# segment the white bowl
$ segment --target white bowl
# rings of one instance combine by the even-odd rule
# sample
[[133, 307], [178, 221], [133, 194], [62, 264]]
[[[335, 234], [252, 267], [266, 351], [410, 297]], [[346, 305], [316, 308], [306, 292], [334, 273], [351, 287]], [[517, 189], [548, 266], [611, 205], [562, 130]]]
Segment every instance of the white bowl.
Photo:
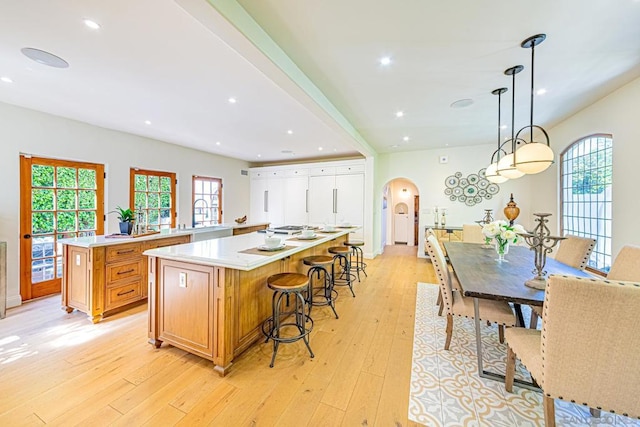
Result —
[[334, 231], [334, 226], [332, 225], [325, 225], [323, 229], [325, 230], [323, 231]]
[[313, 230], [302, 230], [301, 235], [303, 237], [308, 238], [313, 237], [315, 233], [314, 232]]
[[265, 240], [265, 246], [269, 247], [270, 248], [274, 248], [280, 245], [281, 243], [281, 238], [279, 237], [266, 237]]

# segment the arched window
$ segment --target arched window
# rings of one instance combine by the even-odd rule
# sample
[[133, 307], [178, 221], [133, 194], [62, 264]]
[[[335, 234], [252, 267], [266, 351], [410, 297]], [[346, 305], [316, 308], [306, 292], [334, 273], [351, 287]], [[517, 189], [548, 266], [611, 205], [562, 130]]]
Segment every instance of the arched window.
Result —
[[609, 271], [611, 264], [612, 210], [612, 149], [613, 141], [611, 135], [598, 134], [589, 136], [579, 140], [568, 147], [561, 155], [561, 221], [563, 234], [569, 234], [596, 239], [597, 243], [590, 260], [588, 266], [605, 273]]

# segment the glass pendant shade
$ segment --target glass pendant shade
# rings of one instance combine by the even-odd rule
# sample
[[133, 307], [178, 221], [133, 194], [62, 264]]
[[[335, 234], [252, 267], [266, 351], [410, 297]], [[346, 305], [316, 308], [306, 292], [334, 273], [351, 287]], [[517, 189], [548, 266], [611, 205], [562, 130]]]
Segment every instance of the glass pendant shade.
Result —
[[495, 162], [486, 168], [485, 174], [485, 178], [491, 182], [493, 183], [500, 184], [505, 182], [508, 181], [508, 178], [498, 174], [497, 171], [498, 164], [499, 163]]
[[526, 144], [518, 149], [516, 155], [516, 165], [517, 170], [525, 174], [537, 174], [547, 169], [554, 162], [554, 152], [547, 144], [534, 142]]
[[519, 171], [513, 164], [514, 160], [513, 157], [513, 153], [511, 153], [502, 158], [498, 163], [497, 170], [500, 175], [505, 177], [509, 179], [516, 179], [521, 177], [525, 174]]

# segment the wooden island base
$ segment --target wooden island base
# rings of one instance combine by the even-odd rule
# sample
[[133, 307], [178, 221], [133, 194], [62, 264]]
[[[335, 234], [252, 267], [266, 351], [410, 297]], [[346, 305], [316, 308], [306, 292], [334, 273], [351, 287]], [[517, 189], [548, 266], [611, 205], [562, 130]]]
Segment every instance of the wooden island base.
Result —
[[149, 295], [149, 342], [157, 348], [166, 343], [213, 361], [215, 370], [221, 377], [227, 373], [234, 359], [256, 341], [263, 338], [261, 325], [271, 314], [272, 291], [266, 286], [267, 276], [283, 272], [295, 272], [306, 273], [307, 269], [301, 261], [306, 256], [326, 254], [329, 247], [342, 245], [347, 239], [347, 233], [335, 238], [304, 249], [286, 257], [247, 271], [183, 261], [178, 261], [150, 255], [148, 261]]

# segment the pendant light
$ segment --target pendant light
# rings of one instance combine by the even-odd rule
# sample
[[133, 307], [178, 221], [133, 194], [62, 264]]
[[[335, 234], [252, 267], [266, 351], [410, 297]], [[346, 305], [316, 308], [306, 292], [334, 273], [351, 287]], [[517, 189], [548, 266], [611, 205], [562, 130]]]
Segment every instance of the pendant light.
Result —
[[506, 155], [506, 152], [502, 149], [501, 132], [501, 95], [509, 90], [504, 87], [502, 88], [496, 89], [491, 92], [494, 95], [498, 95], [498, 131], [497, 144], [498, 142], [497, 150], [492, 154], [491, 163], [486, 169], [485, 174], [486, 179], [493, 183], [500, 184], [509, 180], [505, 177], [497, 172], [498, 162], [500, 161], [501, 155]]
[[511, 153], [507, 154], [498, 162], [497, 169], [497, 173], [509, 179], [516, 179], [522, 177], [525, 173], [518, 170], [514, 164], [514, 154], [516, 150], [516, 146], [517, 136], [514, 136], [515, 116], [515, 75], [521, 72], [524, 68], [521, 64], [513, 67], [509, 68], [504, 71], [504, 74], [512, 76], [512, 93], [511, 116], [511, 139], [505, 143], [511, 142]]
[[[531, 48], [531, 85], [530, 108], [530, 124], [524, 127], [518, 131], [516, 138], [520, 137], [520, 133], [529, 129], [530, 133], [530, 141], [524, 143], [517, 151], [515, 155], [515, 166], [519, 172], [530, 174], [537, 174], [547, 169], [554, 161], [554, 154], [550, 146], [549, 138], [547, 133], [542, 127], [533, 124], [534, 98], [535, 93], [534, 78], [534, 58], [535, 46], [543, 42], [546, 38], [546, 34], [537, 34], [526, 39], [521, 43], [521, 47], [526, 48]], [[545, 142], [536, 142], [533, 135], [534, 129], [538, 130], [544, 135]]]

